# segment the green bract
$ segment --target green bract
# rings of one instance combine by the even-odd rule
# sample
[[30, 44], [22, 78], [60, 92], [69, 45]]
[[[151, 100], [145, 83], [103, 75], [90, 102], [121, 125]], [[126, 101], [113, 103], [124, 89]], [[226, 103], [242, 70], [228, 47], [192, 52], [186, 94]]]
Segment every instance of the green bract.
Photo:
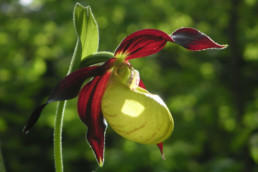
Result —
[[162, 99], [158, 96], [150, 93], [146, 90], [142, 88], [138, 87], [139, 81], [139, 76], [138, 72], [128, 65], [123, 63], [119, 67], [115, 68], [110, 79], [104, 94], [102, 98], [101, 106], [103, 115], [113, 130], [125, 138], [139, 143], [146, 144], [157, 144], [162, 142], [169, 137], [173, 130], [174, 125], [172, 116]]

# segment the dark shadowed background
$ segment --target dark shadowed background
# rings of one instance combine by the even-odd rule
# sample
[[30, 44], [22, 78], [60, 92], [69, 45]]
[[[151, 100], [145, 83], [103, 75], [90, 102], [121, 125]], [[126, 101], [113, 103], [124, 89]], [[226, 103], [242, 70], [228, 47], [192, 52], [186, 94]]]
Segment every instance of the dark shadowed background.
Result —
[[164, 142], [165, 161], [161, 158], [158, 148], [154, 145], [141, 145], [124, 139], [108, 128], [106, 138], [105, 161], [104, 167], [99, 168], [92, 151], [85, 140], [86, 128], [77, 115], [76, 99], [69, 101], [64, 120], [63, 137], [64, 169], [68, 172], [90, 171], [121, 172], [140, 172], [144, 171], [157, 172], [240, 172], [244, 171], [253, 172], [258, 171], [258, 19], [258, 0], [194, 0], [93, 0], [83, 1], [65, 0], [61, 1], [49, 0], [10, 0], [0, 2], [0, 145], [7, 172], [39, 172], [54, 171], [53, 150], [53, 128], [56, 103], [50, 104], [44, 111], [39, 121], [28, 135], [23, 135], [21, 131], [33, 109], [44, 102], [51, 90], [60, 79], [66, 75], [77, 37], [73, 27], [72, 19], [73, 9], [76, 2], [86, 5], [90, 5], [98, 23], [100, 32], [100, 44], [99, 49], [113, 52], [123, 38], [127, 35], [141, 29], [152, 28], [159, 29], [169, 34], [181, 27], [193, 27], [205, 33], [218, 43], [229, 44], [228, 48], [220, 51], [214, 50], [195, 52], [190, 52], [174, 44], [170, 43], [160, 52], [152, 56], [130, 61], [140, 73], [141, 77], [149, 91], [162, 97], [172, 112], [175, 123], [175, 128], [171, 137]]

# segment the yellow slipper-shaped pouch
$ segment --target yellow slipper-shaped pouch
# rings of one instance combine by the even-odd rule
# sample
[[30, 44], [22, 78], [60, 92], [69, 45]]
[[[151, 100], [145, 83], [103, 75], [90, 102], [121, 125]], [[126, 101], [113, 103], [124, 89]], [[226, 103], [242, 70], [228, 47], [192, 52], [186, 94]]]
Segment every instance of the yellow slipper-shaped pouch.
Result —
[[134, 70], [130, 65], [124, 63], [116, 68], [113, 71], [106, 89], [104, 94], [102, 98], [101, 106], [103, 115], [113, 130], [123, 137], [129, 140], [140, 143], [145, 144], [157, 144], [162, 142], [170, 136], [173, 130], [174, 124], [172, 116], [169, 110], [161, 98], [158, 96], [150, 93], [146, 90], [138, 86], [140, 80], [138, 71]]

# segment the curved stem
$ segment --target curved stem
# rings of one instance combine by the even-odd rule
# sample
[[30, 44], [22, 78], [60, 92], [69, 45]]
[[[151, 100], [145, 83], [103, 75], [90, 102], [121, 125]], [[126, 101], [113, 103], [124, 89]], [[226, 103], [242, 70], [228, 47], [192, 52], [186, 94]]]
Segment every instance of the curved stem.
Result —
[[[59, 103], [58, 101], [57, 107], [55, 120], [54, 133], [54, 148], [55, 166], [56, 172], [63, 172], [63, 167], [62, 148], [62, 135], [63, 119], [66, 106], [66, 101], [60, 101]], [[71, 73], [73, 71], [78, 68], [81, 59], [80, 56], [81, 48], [79, 45], [79, 40], [78, 38], [75, 48], [74, 53], [72, 59], [70, 63], [69, 69], [67, 75]]]

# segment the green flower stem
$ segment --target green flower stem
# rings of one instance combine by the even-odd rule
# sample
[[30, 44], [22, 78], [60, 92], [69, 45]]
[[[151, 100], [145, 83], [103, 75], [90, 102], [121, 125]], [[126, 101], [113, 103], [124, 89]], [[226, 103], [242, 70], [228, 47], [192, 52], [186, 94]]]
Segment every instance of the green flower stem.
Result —
[[1, 150], [1, 143], [0, 146], [0, 172], [6, 172], [4, 164], [4, 161]]
[[[66, 106], [66, 101], [60, 101], [59, 103], [58, 101], [57, 107], [55, 120], [54, 133], [54, 148], [55, 166], [56, 172], [63, 172], [63, 167], [62, 148], [62, 135], [63, 119]], [[78, 68], [81, 58], [80, 59], [81, 48], [79, 45], [79, 39], [78, 39], [76, 44], [74, 52], [69, 68], [67, 75], [69, 74], [77, 68]]]
[[66, 101], [60, 101], [57, 106], [55, 122], [54, 135], [54, 148], [55, 164], [56, 172], [63, 172], [63, 166], [62, 149], [62, 136], [63, 118], [66, 105]]

